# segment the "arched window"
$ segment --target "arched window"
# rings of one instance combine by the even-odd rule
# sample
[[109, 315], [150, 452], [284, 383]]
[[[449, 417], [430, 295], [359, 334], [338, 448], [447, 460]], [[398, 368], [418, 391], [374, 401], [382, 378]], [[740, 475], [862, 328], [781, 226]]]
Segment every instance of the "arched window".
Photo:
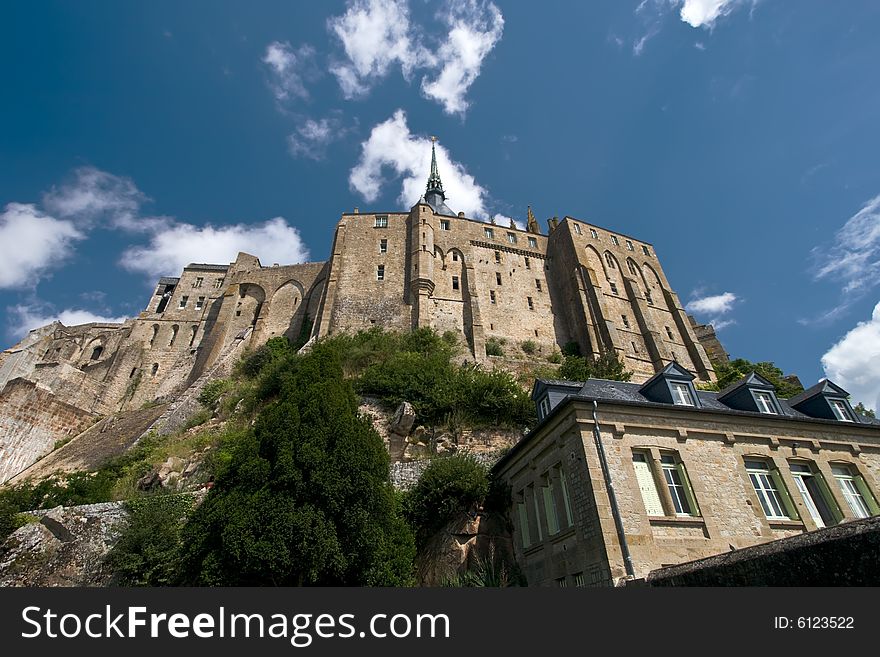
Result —
[[151, 371], [151, 377], [155, 377], [157, 373], [159, 368], [159, 364], [155, 362], [152, 366]]
[[98, 360], [101, 356], [103, 352], [103, 346], [99, 345], [93, 349], [90, 360], [95, 361], [93, 360]]
[[193, 325], [191, 328], [191, 338], [189, 342], [189, 346], [191, 347], [194, 343], [196, 336], [198, 328], [198, 325]]
[[177, 325], [173, 325], [172, 328], [171, 336], [168, 347], [173, 346], [173, 345], [176, 339], [176, 338], [179, 328]]
[[631, 274], [635, 275], [639, 275], [635, 265], [631, 259], [628, 259], [627, 262], [628, 268]]
[[152, 334], [149, 345], [151, 347], [153, 347], [154, 343], [159, 331], [159, 326], [155, 323], [152, 328]]

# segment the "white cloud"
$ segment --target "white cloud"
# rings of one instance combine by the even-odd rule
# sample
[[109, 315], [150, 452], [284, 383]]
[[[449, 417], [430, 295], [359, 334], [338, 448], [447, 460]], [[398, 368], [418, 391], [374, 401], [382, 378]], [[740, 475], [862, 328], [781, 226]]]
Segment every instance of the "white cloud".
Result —
[[746, 0], [682, 0], [677, 0], [681, 5], [680, 16], [681, 20], [695, 28], [702, 27], [712, 29], [717, 20], [729, 14], [738, 6], [744, 4]]
[[349, 2], [346, 12], [341, 16], [328, 19], [328, 28], [342, 43], [348, 61], [332, 64], [330, 70], [336, 76], [345, 97], [352, 98], [366, 94], [374, 82], [386, 76], [393, 64], [399, 64], [405, 77], [409, 78], [415, 68], [431, 61], [430, 53], [416, 40], [411, 39], [410, 15], [407, 0], [354, 0]]
[[851, 394], [854, 403], [861, 401], [869, 408], [880, 411], [880, 302], [874, 307], [871, 320], [859, 323], [825, 353], [820, 360], [827, 377], [845, 389]]
[[294, 157], [304, 157], [316, 160], [322, 160], [326, 155], [326, 149], [329, 144], [341, 138], [351, 130], [343, 126], [340, 117], [324, 117], [318, 120], [307, 119], [292, 133], [288, 137], [288, 146], [291, 153]]
[[844, 295], [858, 295], [866, 292], [880, 283], [880, 194], [871, 199], [836, 232], [834, 242], [829, 249], [818, 247], [813, 250], [813, 256], [816, 262], [814, 270], [815, 279], [832, 279], [841, 283]]
[[188, 264], [193, 262], [223, 264], [233, 262], [240, 250], [259, 257], [264, 264], [281, 263], [288, 264], [302, 262], [308, 258], [308, 253], [297, 228], [289, 225], [283, 217], [277, 217], [259, 224], [243, 224], [216, 226], [199, 226], [183, 223], [176, 223], [154, 233], [148, 245], [131, 246], [124, 252], [120, 262], [121, 266], [131, 271], [144, 273], [152, 277], [177, 274]]
[[8, 329], [10, 336], [16, 338], [21, 338], [31, 330], [58, 321], [67, 327], [90, 323], [122, 323], [129, 318], [107, 316], [86, 310], [69, 308], [56, 312], [46, 302], [35, 301], [30, 305], [22, 304], [6, 308], [10, 319]]
[[725, 292], [721, 294], [706, 296], [694, 296], [688, 303], [685, 308], [689, 313], [698, 314], [709, 317], [707, 323], [712, 324], [716, 331], [720, 330], [735, 323], [734, 319], [724, 316], [730, 313], [734, 306], [740, 299], [736, 294], [729, 292]]
[[[501, 12], [494, 3], [483, 0], [448, 0], [443, 3], [432, 24], [444, 25], [442, 36], [424, 25], [413, 25], [407, 0], [350, 0], [344, 15], [328, 19], [328, 28], [341, 42], [346, 58], [332, 64], [330, 70], [336, 77], [344, 96], [349, 99], [366, 95], [375, 83], [385, 77], [394, 67], [399, 66], [405, 79], [410, 80], [415, 70], [422, 69], [436, 72], [423, 76], [421, 90], [425, 97], [440, 103], [448, 114], [463, 114], [469, 106], [465, 95], [480, 73], [483, 61], [502, 36], [504, 21]], [[439, 39], [436, 49], [423, 45]]]
[[310, 45], [305, 44], [295, 51], [288, 42], [281, 42], [275, 41], [268, 45], [262, 61], [269, 67], [271, 76], [270, 83], [273, 93], [279, 102], [294, 99], [308, 99], [309, 93], [305, 86], [305, 79], [313, 74], [313, 60], [316, 52]]
[[[383, 175], [384, 169], [390, 169], [393, 174], [393, 180], [402, 179], [401, 190], [397, 200], [403, 207], [411, 207], [423, 195], [430, 170], [431, 143], [428, 137], [413, 135], [408, 128], [405, 111], [398, 109], [390, 119], [374, 126], [368, 139], [362, 143], [361, 157], [350, 173], [349, 180], [351, 188], [369, 202], [375, 202], [387, 181]], [[446, 149], [438, 143], [436, 148], [439, 170], [447, 196], [447, 202], [453, 210], [463, 212], [469, 217], [484, 220], [488, 218], [485, 206], [488, 194], [465, 169], [463, 165], [451, 159]]]
[[[633, 42], [633, 53], [636, 57], [643, 52], [648, 41], [659, 33], [664, 19], [670, 10], [678, 9], [680, 20], [694, 28], [702, 28], [712, 31], [717, 21], [730, 14], [739, 7], [748, 4], [752, 5], [752, 11], [757, 4], [758, 0], [643, 0], [635, 9], [635, 14], [641, 18], [644, 34]], [[700, 50], [705, 50], [705, 44], [699, 42], [694, 46]]]
[[445, 41], [435, 53], [441, 71], [432, 81], [426, 76], [422, 81], [422, 91], [428, 98], [441, 102], [447, 114], [463, 114], [469, 105], [465, 98], [469, 88], [479, 75], [483, 61], [502, 36], [504, 23], [503, 16], [496, 5], [475, 0], [456, 0], [440, 13], [449, 23], [449, 32]]
[[52, 269], [64, 263], [72, 255], [74, 243], [86, 237], [70, 220], [60, 220], [41, 211], [31, 204], [8, 203], [0, 215], [0, 288], [13, 288], [32, 287]]
[[77, 226], [87, 229], [91, 228], [98, 222], [103, 220], [108, 227], [134, 231], [149, 230], [151, 223], [160, 218], [152, 218], [145, 221], [138, 220], [140, 206], [150, 199], [140, 191], [131, 179], [114, 175], [90, 166], [74, 169], [72, 179], [58, 187], [54, 186], [44, 195], [42, 205], [50, 213], [58, 217], [76, 222]]

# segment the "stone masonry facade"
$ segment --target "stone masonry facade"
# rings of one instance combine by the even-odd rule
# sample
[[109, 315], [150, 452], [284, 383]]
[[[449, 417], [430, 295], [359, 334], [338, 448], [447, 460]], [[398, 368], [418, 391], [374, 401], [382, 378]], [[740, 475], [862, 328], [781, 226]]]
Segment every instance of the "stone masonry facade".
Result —
[[[445, 205], [438, 175], [432, 198], [441, 197], [440, 205], [420, 199], [408, 212], [344, 213], [336, 227], [330, 259], [326, 262], [265, 266], [255, 257], [241, 252], [232, 264], [189, 264], [177, 277], [161, 277], [144, 311], [121, 324], [91, 324], [67, 327], [57, 322], [38, 329], [0, 355], [0, 422], [17, 429], [0, 434], [0, 451], [19, 450], [28, 440], [28, 425], [33, 427], [35, 443], [0, 474], [0, 483], [28, 465], [79, 426], [75, 418], [101, 416], [155, 402], [172, 402], [237, 348], [254, 348], [282, 334], [299, 343], [337, 333], [378, 327], [404, 331], [423, 326], [458, 333], [476, 361], [492, 366], [485, 349], [488, 339], [503, 339], [515, 346], [531, 340], [545, 354], [575, 342], [583, 355], [619, 354], [636, 381], [644, 381], [674, 359], [706, 382], [716, 378], [705, 349], [667, 280], [652, 244], [569, 217], [550, 220], [550, 235], [542, 234], [529, 210], [529, 230], [484, 223], [454, 213]], [[45, 418], [26, 413], [7, 390], [16, 380], [27, 381], [53, 402], [45, 404]]]

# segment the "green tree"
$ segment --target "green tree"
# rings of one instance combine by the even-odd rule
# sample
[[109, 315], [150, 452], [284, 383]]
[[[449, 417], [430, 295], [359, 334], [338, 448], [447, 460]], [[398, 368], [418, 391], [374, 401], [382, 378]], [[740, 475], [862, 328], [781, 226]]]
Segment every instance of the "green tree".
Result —
[[182, 582], [190, 584], [217, 585], [404, 585], [410, 581], [415, 550], [412, 534], [402, 516], [397, 498], [388, 479], [388, 456], [370, 421], [358, 415], [356, 398], [351, 384], [343, 379], [340, 350], [318, 343], [307, 356], [287, 356], [282, 363], [278, 397], [264, 408], [253, 428], [237, 446], [230, 464], [217, 479], [214, 488], [183, 529]]
[[626, 370], [622, 361], [616, 352], [607, 352], [596, 358], [589, 356], [584, 357], [572, 355], [565, 356], [558, 372], [559, 379], [575, 381], [585, 381], [592, 378], [606, 379], [620, 381], [629, 381], [633, 373]]
[[785, 377], [784, 373], [772, 362], [762, 362], [754, 363], [745, 359], [736, 359], [725, 363], [713, 363], [717, 378], [717, 384], [702, 387], [709, 389], [722, 390], [733, 383], [754, 372], [768, 380], [775, 387], [778, 397], [786, 399], [792, 397], [803, 391], [803, 387], [796, 380]]
[[855, 412], [860, 414], [871, 418], [875, 418], [875, 411], [871, 409], [865, 407], [864, 403], [860, 402], [853, 408]]

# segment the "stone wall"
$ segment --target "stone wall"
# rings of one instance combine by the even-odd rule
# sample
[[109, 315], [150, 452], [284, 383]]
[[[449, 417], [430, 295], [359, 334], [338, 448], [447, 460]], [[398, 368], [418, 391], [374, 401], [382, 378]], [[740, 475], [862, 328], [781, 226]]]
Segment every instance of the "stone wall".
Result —
[[25, 379], [18, 378], [7, 383], [0, 394], [0, 481], [4, 482], [40, 458], [52, 451], [57, 441], [74, 436], [92, 421], [94, 414], [66, 403], [50, 392]]
[[873, 586], [880, 584], [880, 517], [871, 517], [776, 541], [725, 553], [712, 557], [652, 571], [645, 580], [649, 586]]

